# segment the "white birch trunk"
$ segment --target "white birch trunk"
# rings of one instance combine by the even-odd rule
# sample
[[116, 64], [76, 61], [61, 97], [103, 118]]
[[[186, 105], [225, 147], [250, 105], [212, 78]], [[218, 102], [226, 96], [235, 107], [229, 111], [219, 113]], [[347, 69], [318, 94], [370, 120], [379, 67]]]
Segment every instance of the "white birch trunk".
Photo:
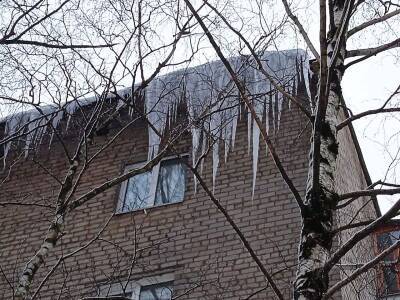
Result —
[[25, 266], [19, 278], [18, 284], [15, 290], [14, 299], [20, 300], [26, 298], [28, 294], [36, 273], [44, 263], [46, 258], [56, 245], [58, 240], [62, 235], [65, 216], [65, 203], [68, 194], [73, 188], [73, 181], [79, 165], [79, 158], [76, 156], [70, 165], [64, 181], [61, 187], [57, 201], [58, 204], [54, 218], [49, 227], [44, 240], [39, 249]]
[[40, 249], [36, 253], [30, 260], [26, 265], [19, 279], [18, 285], [15, 291], [15, 299], [24, 299], [28, 295], [29, 289], [33, 281], [35, 275], [38, 270], [45, 261], [46, 257], [56, 245], [58, 239], [60, 238], [64, 222], [64, 218], [62, 214], [57, 214], [53, 220], [48, 230], [44, 241], [41, 245]]
[[[336, 161], [338, 152], [337, 133], [336, 126], [338, 122], [341, 97], [341, 82], [344, 68], [345, 42], [343, 42], [331, 71], [329, 84], [328, 101], [325, 118], [322, 122], [320, 143], [319, 190], [313, 190], [313, 149], [311, 145], [309, 171], [305, 202], [306, 209], [303, 213], [303, 224], [299, 246], [299, 252], [297, 274], [294, 286], [294, 300], [314, 300], [321, 299], [328, 288], [329, 282], [329, 274], [325, 271], [324, 267], [330, 256], [333, 240], [332, 230], [333, 214], [338, 198], [335, 192], [335, 179]], [[330, 24], [330, 30], [328, 34], [328, 66], [338, 39], [334, 35], [339, 25], [344, 9], [344, 0], [340, 1], [333, 1], [333, 17], [334, 24]], [[313, 130], [313, 138], [315, 131], [315, 126]]]

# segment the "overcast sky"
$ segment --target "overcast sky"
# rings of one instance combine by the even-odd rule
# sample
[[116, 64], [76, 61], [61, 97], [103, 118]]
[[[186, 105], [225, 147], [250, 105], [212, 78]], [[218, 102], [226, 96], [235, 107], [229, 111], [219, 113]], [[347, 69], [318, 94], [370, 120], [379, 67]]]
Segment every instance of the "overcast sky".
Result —
[[[383, 54], [370, 58], [347, 69], [342, 82], [343, 93], [347, 105], [355, 114], [366, 110], [379, 108], [400, 83], [400, 63], [398, 51], [389, 51]], [[400, 183], [400, 167], [394, 168], [386, 175], [386, 171], [396, 155], [399, 162], [398, 152], [400, 148], [400, 138], [398, 134], [400, 130], [400, 118], [396, 117], [398, 113], [366, 117], [353, 122], [372, 181], [384, 180], [387, 175], [387, 182]], [[395, 23], [391, 25], [383, 25], [381, 30], [364, 30], [365, 34], [357, 35], [348, 40], [348, 49], [364, 48], [379, 45], [380, 40], [386, 38], [391, 40], [398, 37]], [[319, 12], [318, 1], [306, 1], [298, 3], [298, 16], [305, 27], [314, 45], [318, 48]], [[388, 196], [379, 196], [382, 211], [386, 211], [396, 198]], [[398, 97], [391, 102], [399, 105], [400, 101]], [[391, 22], [396, 21], [392, 18]]]
[[[400, 65], [392, 55], [388, 54], [385, 54], [372, 58], [367, 62], [355, 65], [349, 68], [346, 72], [343, 84], [343, 88], [344, 96], [348, 105], [355, 113], [374, 108], [378, 108], [382, 103], [394, 90], [399, 85], [400, 79]], [[385, 178], [386, 171], [391, 161], [390, 156], [394, 156], [400, 148], [398, 135], [390, 138], [390, 134], [398, 133], [400, 130], [400, 124], [399, 119], [391, 118], [384, 123], [384, 116], [379, 117], [373, 116], [353, 122], [373, 182], [374, 181]], [[387, 210], [391, 202], [391, 197], [382, 197], [380, 202], [382, 210]], [[395, 168], [388, 180], [389, 181], [399, 180], [399, 168]]]

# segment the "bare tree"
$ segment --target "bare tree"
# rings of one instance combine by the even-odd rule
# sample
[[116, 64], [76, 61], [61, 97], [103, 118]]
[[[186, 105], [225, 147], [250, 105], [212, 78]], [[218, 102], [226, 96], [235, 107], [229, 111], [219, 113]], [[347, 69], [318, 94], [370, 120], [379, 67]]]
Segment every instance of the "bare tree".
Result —
[[[354, 191], [341, 191], [337, 171], [338, 156], [343, 150], [338, 137], [341, 131], [348, 131], [360, 153], [352, 123], [367, 116], [384, 114], [395, 117], [398, 110], [398, 87], [377, 108], [354, 114], [347, 108], [342, 91], [342, 83], [347, 69], [357, 64], [367, 63], [369, 58], [384, 52], [396, 55], [399, 40], [395, 29], [399, 20], [399, 4], [389, 1], [319, 1], [318, 5], [309, 2], [303, 9], [301, 3], [252, 1], [246, 5], [236, 1], [128, 1], [101, 1], [97, 4], [74, 1], [57, 2], [40, 0], [32, 3], [9, 1], [3, 3], [0, 44], [3, 75], [0, 81], [0, 95], [5, 113], [2, 139], [4, 167], [2, 183], [5, 187], [14, 169], [27, 158], [54, 179], [56, 191], [49, 199], [39, 201], [28, 195], [21, 199], [1, 199], [1, 206], [28, 206], [34, 209], [48, 209], [48, 228], [41, 244], [27, 259], [15, 285], [2, 271], [16, 299], [36, 298], [53, 273], [67, 260], [100, 240], [109, 220], [85, 243], [69, 253], [59, 256], [52, 268], [41, 278], [35, 277], [55, 250], [63, 236], [66, 222], [74, 222], [74, 213], [110, 189], [133, 177], [150, 171], [172, 152], [180, 158], [194, 176], [193, 183], [200, 186], [237, 235], [249, 255], [264, 276], [267, 285], [279, 300], [287, 296], [287, 291], [283, 291], [228, 211], [218, 199], [218, 193], [214, 192], [220, 157], [220, 144], [224, 145], [225, 159], [234, 145], [238, 115], [246, 111], [253, 152], [253, 196], [255, 189], [260, 136], [298, 208], [302, 226], [293, 292], [293, 299], [330, 299], [333, 295], [367, 274], [364, 284], [372, 286], [371, 271], [391, 252], [399, 247], [399, 241], [376, 257], [370, 250], [374, 231], [398, 214], [400, 199], [383, 216], [371, 213], [372, 204], [378, 195], [400, 195], [400, 186], [388, 177], [373, 183], [366, 172], [366, 189]], [[105, 179], [100, 185], [83, 188], [83, 180], [95, 162], [122, 136], [133, 127], [145, 123], [149, 133], [148, 158], [146, 163], [121, 175]], [[279, 129], [282, 105], [295, 106], [309, 124], [310, 140], [308, 179], [303, 191], [297, 187], [274, 142], [274, 135]], [[63, 170], [53, 170], [38, 154], [56, 142], [64, 153]], [[212, 161], [212, 188], [201, 172], [204, 160], [210, 156]], [[343, 267], [365, 248], [363, 264], [349, 272]], [[191, 163], [179, 154], [183, 144], [188, 143], [187, 132], [191, 132], [192, 148]], [[306, 26], [307, 10], [317, 7], [319, 16], [318, 25]], [[140, 251], [135, 248], [130, 269], [124, 281], [125, 290]], [[394, 174], [400, 157], [396, 154], [389, 166]], [[341, 280], [329, 281], [340, 268]], [[314, 27], [318, 29], [318, 38], [312, 35]], [[207, 62], [210, 57], [220, 61]], [[287, 47], [297, 49], [284, 52]], [[396, 138], [398, 132], [388, 134]]]

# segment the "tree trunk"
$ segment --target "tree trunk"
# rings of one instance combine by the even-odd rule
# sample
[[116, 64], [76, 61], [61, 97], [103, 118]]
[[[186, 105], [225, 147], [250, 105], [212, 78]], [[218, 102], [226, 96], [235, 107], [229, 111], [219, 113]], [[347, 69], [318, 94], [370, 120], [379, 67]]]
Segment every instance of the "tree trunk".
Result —
[[25, 299], [29, 291], [29, 289], [36, 273], [40, 267], [45, 261], [46, 257], [49, 253], [55, 246], [57, 242], [61, 235], [64, 219], [62, 214], [57, 214], [53, 220], [47, 232], [45, 239], [40, 248], [30, 260], [26, 265], [19, 279], [18, 285], [15, 291], [15, 299]]
[[35, 274], [44, 262], [46, 257], [56, 245], [59, 239], [61, 238], [63, 230], [65, 217], [65, 204], [68, 194], [73, 188], [73, 181], [79, 165], [79, 159], [77, 155], [71, 163], [60, 190], [57, 200], [57, 206], [55, 215], [48, 229], [44, 240], [39, 249], [26, 265], [19, 278], [18, 285], [15, 291], [14, 299], [25, 299], [29, 291], [31, 285], [34, 279]]
[[[339, 118], [340, 101], [342, 96], [341, 87], [341, 80], [343, 75], [345, 51], [345, 41], [342, 41], [338, 50], [336, 59], [330, 68], [329, 75], [326, 114], [319, 120], [315, 120], [312, 137], [314, 138], [317, 133], [320, 137], [319, 175], [317, 189], [313, 184], [313, 146], [311, 146], [309, 157], [309, 169], [305, 200], [305, 208], [302, 214], [302, 228], [299, 247], [297, 275], [294, 285], [294, 299], [320, 299], [327, 290], [329, 283], [329, 275], [324, 268], [325, 264], [329, 258], [331, 252], [333, 241], [332, 229], [334, 208], [336, 207], [338, 198], [335, 189], [335, 178], [336, 162], [338, 151], [337, 132], [336, 128]], [[330, 8], [331, 23], [328, 34], [327, 57], [327, 65], [331, 65], [335, 46], [338, 42], [337, 27], [339, 29], [342, 16], [345, 12], [345, 1], [333, 1]], [[322, 122], [318, 133], [315, 126], [318, 122]]]

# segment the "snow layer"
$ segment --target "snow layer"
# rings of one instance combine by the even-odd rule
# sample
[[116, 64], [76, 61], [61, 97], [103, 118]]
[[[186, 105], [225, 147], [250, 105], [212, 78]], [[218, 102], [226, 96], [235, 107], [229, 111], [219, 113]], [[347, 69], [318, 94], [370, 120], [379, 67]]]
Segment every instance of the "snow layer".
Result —
[[[237, 126], [241, 113], [241, 104], [238, 91], [221, 61], [215, 61], [203, 65], [174, 72], [154, 79], [145, 90], [145, 112], [149, 121], [154, 127], [149, 127], [148, 140], [149, 146], [148, 157], [149, 161], [158, 153], [162, 135], [168, 126], [176, 120], [178, 107], [183, 104], [187, 107], [189, 123], [191, 127], [192, 139], [192, 153], [193, 165], [210, 146], [212, 155], [212, 174], [214, 187], [221, 158], [220, 151], [223, 147], [223, 161], [227, 161], [230, 150], [234, 148]], [[267, 133], [271, 130], [270, 123], [275, 131], [279, 129], [284, 97], [259, 70], [258, 66], [252, 58], [243, 56], [231, 58], [229, 61], [241, 80], [245, 82], [246, 88], [257, 116], [265, 122], [265, 126]], [[25, 155], [29, 154], [29, 149], [40, 143], [45, 132], [49, 131], [52, 136], [61, 119], [67, 117], [67, 128], [70, 119], [79, 107], [95, 102], [98, 97], [80, 99], [67, 103], [63, 107], [49, 106], [12, 115], [6, 118], [5, 138], [21, 133], [25, 134]], [[275, 52], [266, 52], [260, 57], [263, 67], [271, 77], [289, 93], [295, 93], [300, 79], [304, 79], [307, 92], [309, 87], [307, 62], [308, 58], [306, 52], [298, 49]], [[252, 156], [253, 180], [252, 190], [254, 195], [258, 165], [260, 130], [248, 110], [248, 149]], [[10, 149], [10, 143], [6, 143], [4, 147], [4, 161]], [[132, 89], [123, 89], [117, 93], [124, 96]], [[120, 100], [117, 105], [117, 109], [126, 105]]]

